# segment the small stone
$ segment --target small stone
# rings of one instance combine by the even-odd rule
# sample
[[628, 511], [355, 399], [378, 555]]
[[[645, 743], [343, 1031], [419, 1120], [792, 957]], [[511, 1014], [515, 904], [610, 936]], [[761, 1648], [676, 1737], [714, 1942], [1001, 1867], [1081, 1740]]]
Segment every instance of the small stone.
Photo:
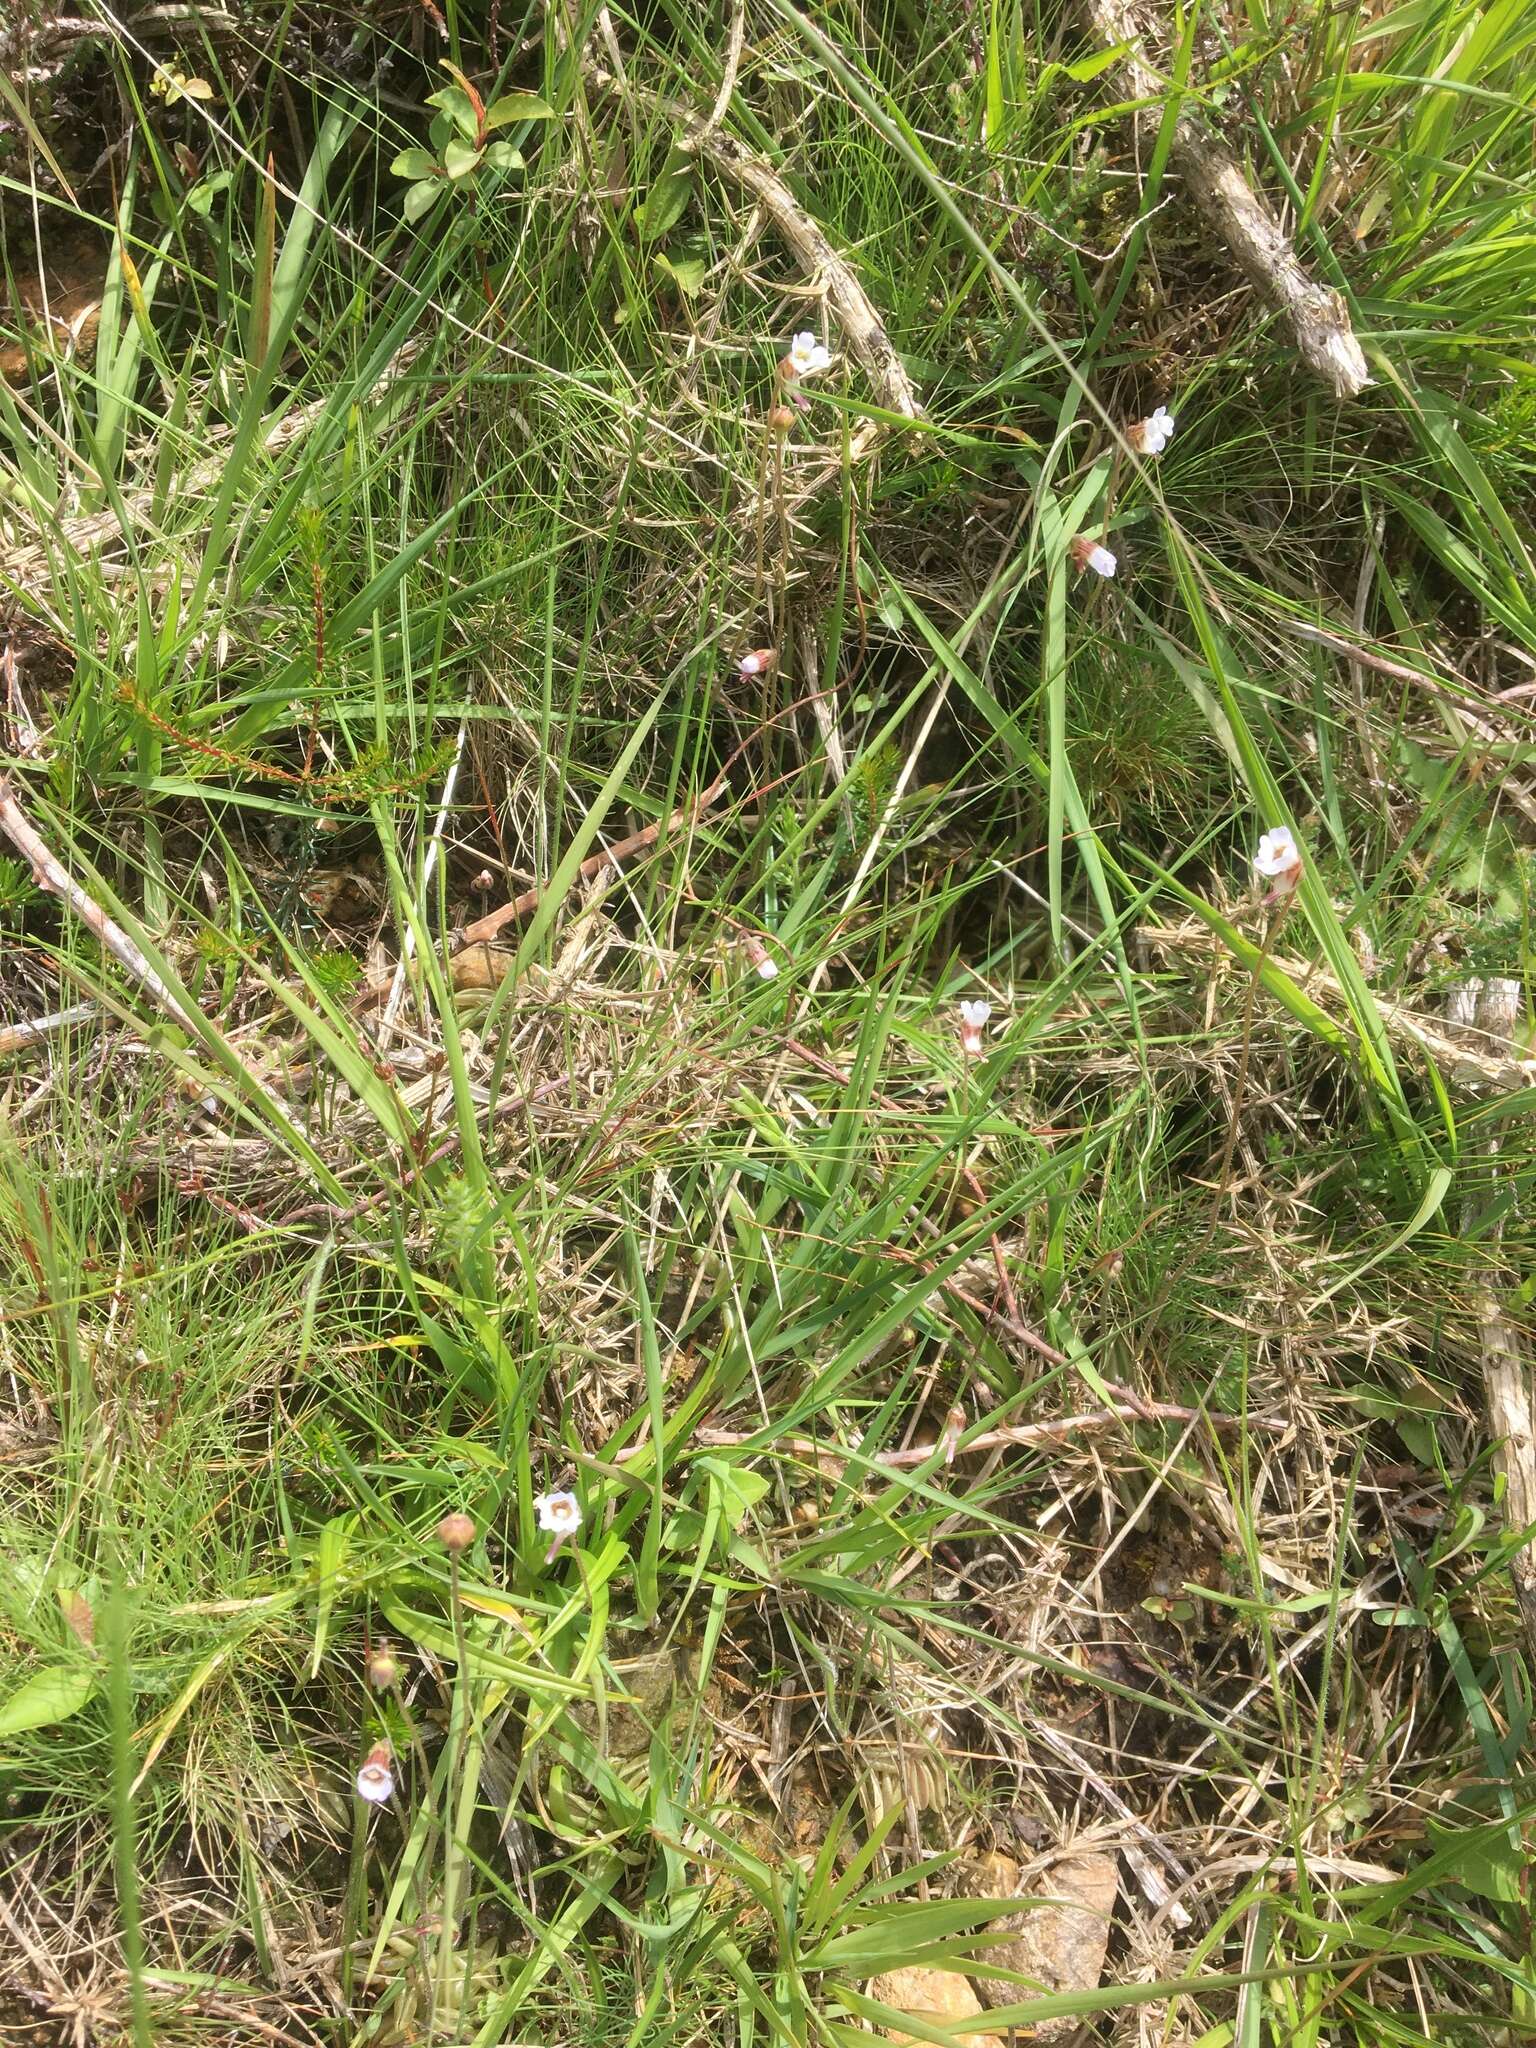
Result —
[[[1001, 1852], [973, 1860], [961, 1871], [962, 1890], [976, 1897], [1006, 1897], [1016, 1894], [1045, 1902], [990, 1923], [987, 1931], [1013, 1937], [986, 1950], [985, 1963], [1033, 1979], [1046, 1994], [1092, 1989], [1101, 1982], [1112, 1918], [1120, 1891], [1117, 1857], [1097, 1851], [1065, 1854], [1021, 1891], [1019, 1866]], [[1025, 2002], [1031, 1994], [1019, 1985], [978, 1977], [977, 1985], [983, 2004], [994, 2007]], [[1064, 2037], [1080, 2026], [1078, 2020], [1064, 2019], [1040, 2023], [1032, 2038], [1042, 2042]]]
[[[938, 2023], [981, 2016], [984, 2010], [968, 1978], [957, 1972], [919, 1967], [902, 1968], [876, 1978], [868, 1986], [868, 1996], [877, 2001]], [[957, 2048], [1004, 2048], [999, 2036], [985, 2032], [963, 2032], [949, 2036]], [[892, 2028], [887, 2037], [897, 2044], [911, 2044], [911, 2048], [927, 2048], [916, 2037]]]

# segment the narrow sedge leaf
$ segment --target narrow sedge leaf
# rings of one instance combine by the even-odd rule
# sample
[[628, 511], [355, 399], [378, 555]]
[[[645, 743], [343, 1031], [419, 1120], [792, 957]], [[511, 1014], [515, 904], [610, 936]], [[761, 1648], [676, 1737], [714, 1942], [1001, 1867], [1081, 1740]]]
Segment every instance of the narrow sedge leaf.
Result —
[[272, 301], [276, 240], [276, 185], [274, 157], [269, 153], [259, 195], [250, 313], [246, 355], [249, 366], [256, 371], [265, 360], [270, 342]]

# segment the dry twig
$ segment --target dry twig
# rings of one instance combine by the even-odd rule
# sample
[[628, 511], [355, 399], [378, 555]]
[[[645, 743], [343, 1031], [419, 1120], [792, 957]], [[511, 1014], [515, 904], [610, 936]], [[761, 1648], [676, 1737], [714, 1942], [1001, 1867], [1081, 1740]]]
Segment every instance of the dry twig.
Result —
[[[1532, 1400], [1529, 1372], [1517, 1330], [1507, 1315], [1496, 1287], [1489, 1281], [1478, 1287], [1475, 1299], [1486, 1405], [1496, 1464], [1505, 1481], [1501, 1510], [1506, 1530], [1512, 1534], [1536, 1526], [1536, 1412]], [[1523, 1002], [1522, 982], [1509, 977], [1470, 978], [1448, 991], [1446, 1013], [1450, 1030], [1512, 1049]], [[1536, 1555], [1528, 1539], [1511, 1560], [1510, 1571], [1531, 1664], [1536, 1669]], [[1491, 1139], [1487, 1150], [1496, 1153], [1497, 1139]], [[1463, 1230], [1473, 1219], [1464, 1211]]]
[[[1204, 1422], [1217, 1429], [1231, 1431], [1250, 1429], [1281, 1433], [1290, 1426], [1283, 1418], [1264, 1416], [1236, 1417], [1205, 1409], [1154, 1401], [1128, 1400], [1100, 1410], [1028, 1424], [1002, 1426], [981, 1432], [958, 1445], [961, 1454], [1006, 1447], [1023, 1447], [1062, 1440], [1086, 1429], [1102, 1428], [1119, 1421]], [[763, 1445], [763, 1449], [805, 1458], [841, 1470], [849, 1461], [850, 1454], [809, 1438], [788, 1437]], [[945, 1453], [943, 1440], [935, 1444], [872, 1453], [869, 1462], [886, 1469], [916, 1468]], [[692, 1442], [707, 1448], [732, 1448], [753, 1442], [762, 1432], [742, 1432], [702, 1426], [692, 1432]], [[619, 1463], [639, 1455], [648, 1445], [638, 1444], [620, 1448], [615, 1455]]]
[[169, 1018], [195, 1033], [201, 1029], [202, 1020], [189, 1010], [148, 961], [130, 937], [100, 908], [59, 862], [23, 813], [8, 779], [0, 778], [0, 830], [30, 863], [34, 883], [59, 897]]
[[44, 1044], [49, 1037], [76, 1024], [89, 1021], [101, 1015], [95, 1003], [80, 1003], [41, 1017], [23, 1020], [0, 1028], [0, 1058]]
[[[1251, 188], [1231, 152], [1186, 100], [1175, 121], [1171, 157], [1211, 230], [1263, 299], [1288, 320], [1299, 352], [1309, 368], [1341, 398], [1355, 397], [1372, 380], [1341, 295], [1311, 279], [1269, 205]], [[1120, 92], [1128, 99], [1158, 101], [1166, 88], [1147, 62], [1140, 22], [1130, 0], [1085, 0], [1087, 16], [1097, 37], [1105, 46], [1125, 50], [1118, 67]]]
[[[0, 831], [30, 863], [35, 884], [59, 897], [164, 1015], [188, 1032], [195, 1041], [204, 1041], [209, 1027], [201, 1013], [185, 1003], [165, 981], [126, 932], [98, 905], [57, 859], [21, 809], [9, 779], [0, 776]], [[224, 1051], [254, 1090], [287, 1126], [289, 1120], [264, 1081], [226, 1041]]]

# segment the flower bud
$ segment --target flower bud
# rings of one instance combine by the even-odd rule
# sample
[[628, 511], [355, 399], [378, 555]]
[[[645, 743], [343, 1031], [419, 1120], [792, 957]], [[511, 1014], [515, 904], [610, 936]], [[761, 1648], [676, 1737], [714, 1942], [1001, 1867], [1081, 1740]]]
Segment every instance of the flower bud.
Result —
[[366, 1681], [372, 1689], [382, 1692], [393, 1690], [399, 1682], [400, 1668], [394, 1653], [386, 1643], [379, 1643], [368, 1656], [365, 1668]]
[[443, 1517], [437, 1526], [436, 1533], [438, 1539], [451, 1554], [457, 1555], [468, 1549], [475, 1540], [476, 1530], [474, 1522], [468, 1514], [462, 1511], [453, 1511]]

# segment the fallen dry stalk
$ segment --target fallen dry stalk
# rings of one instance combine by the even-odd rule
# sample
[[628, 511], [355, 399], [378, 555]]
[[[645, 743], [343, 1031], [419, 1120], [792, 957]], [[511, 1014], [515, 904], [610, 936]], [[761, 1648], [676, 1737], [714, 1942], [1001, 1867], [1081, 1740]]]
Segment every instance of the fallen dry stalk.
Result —
[[[76, 557], [90, 556], [136, 527], [147, 525], [155, 514], [157, 489], [147, 487], [122, 493], [110, 509], [59, 519], [50, 542], [24, 542], [8, 550], [0, 543], [0, 581], [26, 589], [36, 584], [48, 571], [55, 541]], [[176, 495], [183, 502], [213, 495], [225, 477], [234, 429], [210, 431], [204, 442], [215, 442], [214, 450], [176, 477]], [[303, 439], [334, 405], [334, 398], [324, 398], [288, 410], [272, 423], [258, 444], [265, 457], [272, 460]], [[412, 367], [421, 349], [413, 341], [400, 349], [367, 391], [359, 393], [354, 401], [360, 408], [381, 403]]]
[[8, 779], [0, 778], [0, 830], [29, 862], [34, 882], [60, 898], [166, 1015], [188, 1030], [199, 1031], [202, 1020], [193, 1016], [141, 952], [133, 941], [65, 870], [23, 813]]
[[[1341, 399], [1356, 396], [1372, 379], [1341, 295], [1310, 277], [1269, 205], [1251, 188], [1232, 154], [1186, 98], [1175, 123], [1170, 157], [1210, 228], [1261, 297], [1287, 319], [1302, 359]], [[1141, 23], [1129, 0], [1084, 0], [1092, 31], [1106, 47], [1126, 50], [1117, 67], [1120, 91], [1127, 99], [1159, 101], [1166, 89], [1146, 61]]]
[[875, 307], [854, 270], [768, 162], [706, 123], [684, 129], [681, 146], [696, 148], [722, 175], [752, 195], [809, 276], [819, 284], [852, 356], [867, 373], [876, 401], [886, 410], [916, 422], [924, 417], [917, 393]]
[[[659, 117], [673, 125], [680, 148], [705, 158], [723, 178], [739, 187], [757, 204], [814, 284], [819, 286], [850, 355], [866, 373], [874, 399], [883, 410], [918, 424], [925, 418], [919, 397], [877, 310], [853, 268], [771, 164], [720, 130], [721, 104], [702, 119], [693, 108], [638, 87], [589, 57], [585, 72], [595, 90], [617, 92], [652, 118]], [[786, 520], [848, 467], [870, 455], [889, 429], [882, 421], [866, 420], [852, 434], [846, 447], [804, 473], [778, 510]]]
[[[801, 711], [823, 692], [811, 692], [799, 697], [759, 723], [729, 755], [710, 784], [701, 793], [676, 809], [672, 814], [630, 834], [583, 860], [572, 878], [567, 895], [610, 869], [617, 873], [624, 861], [652, 847], [682, 828], [695, 826], [726, 793], [730, 772], [756, 742], [781, 721]], [[535, 913], [549, 894], [549, 884], [537, 884], [453, 934], [453, 951], [457, 954], [478, 945], [487, 946], [507, 927]], [[393, 984], [394, 969], [363, 988], [356, 1000], [362, 1009], [378, 1001]], [[753, 791], [745, 801], [765, 795], [776, 783]]]
[[[1488, 1423], [1494, 1443], [1494, 1463], [1506, 1482], [1500, 1507], [1504, 1529], [1510, 1534], [1536, 1526], [1536, 1410], [1533, 1406], [1528, 1366], [1519, 1334], [1508, 1316], [1496, 1286], [1490, 1280], [1478, 1286], [1475, 1303]], [[1453, 1033], [1466, 1034], [1485, 1045], [1491, 1042], [1512, 1049], [1523, 1006], [1523, 983], [1511, 977], [1470, 978], [1447, 991], [1446, 1020]], [[1510, 1560], [1510, 1573], [1529, 1658], [1536, 1667], [1536, 1555], [1528, 1539]], [[1465, 1232], [1473, 1221], [1469, 1204], [1462, 1217]], [[1497, 1139], [1487, 1141], [1488, 1155], [1496, 1154]], [[1495, 1246], [1502, 1235], [1502, 1223], [1494, 1231]]]
[[[1536, 1085], [1536, 1060], [1518, 1057], [1509, 1043], [1488, 1032], [1470, 1028], [1456, 1036], [1430, 1018], [1404, 1004], [1377, 995], [1375, 1008], [1390, 1038], [1430, 1056], [1447, 1081], [1510, 1091]], [[1270, 953], [1268, 963], [1316, 1000], [1346, 1019], [1350, 1016], [1348, 998], [1335, 975], [1319, 963]], [[1220, 955], [1231, 958], [1221, 940], [1202, 923], [1193, 922], [1179, 927], [1139, 925], [1136, 938], [1159, 950], [1210, 959]]]
[[0, 1028], [0, 1058], [44, 1044], [53, 1035], [76, 1024], [91, 1021], [101, 1014], [96, 1004], [90, 1002], [73, 1005], [48, 1015], [25, 1020]]
[[[1281, 1433], [1290, 1425], [1280, 1418], [1267, 1416], [1239, 1417], [1179, 1404], [1137, 1400], [1117, 1403], [1100, 1410], [1028, 1424], [1004, 1426], [981, 1432], [956, 1446], [960, 1455], [1004, 1447], [1024, 1447], [1061, 1440], [1085, 1429], [1094, 1429], [1125, 1421], [1204, 1422], [1219, 1430], [1257, 1429]], [[808, 1438], [788, 1437], [760, 1447], [801, 1457], [841, 1470], [850, 1460], [850, 1453]], [[943, 1441], [930, 1445], [873, 1453], [868, 1462], [886, 1469], [916, 1468], [945, 1453]], [[761, 1431], [741, 1432], [701, 1426], [692, 1432], [691, 1442], [705, 1448], [737, 1448], [760, 1437]], [[619, 1463], [639, 1455], [650, 1446], [644, 1443], [620, 1448], [614, 1456]]]
[[[68, 872], [46, 844], [22, 810], [8, 778], [0, 777], [0, 831], [30, 863], [34, 883], [60, 898], [127, 974], [144, 990], [158, 1009], [198, 1041], [203, 1040], [209, 1027], [201, 1013], [182, 1002], [132, 940]], [[226, 1041], [224, 1050], [252, 1089], [275, 1111], [285, 1127], [289, 1121], [264, 1081]]]

